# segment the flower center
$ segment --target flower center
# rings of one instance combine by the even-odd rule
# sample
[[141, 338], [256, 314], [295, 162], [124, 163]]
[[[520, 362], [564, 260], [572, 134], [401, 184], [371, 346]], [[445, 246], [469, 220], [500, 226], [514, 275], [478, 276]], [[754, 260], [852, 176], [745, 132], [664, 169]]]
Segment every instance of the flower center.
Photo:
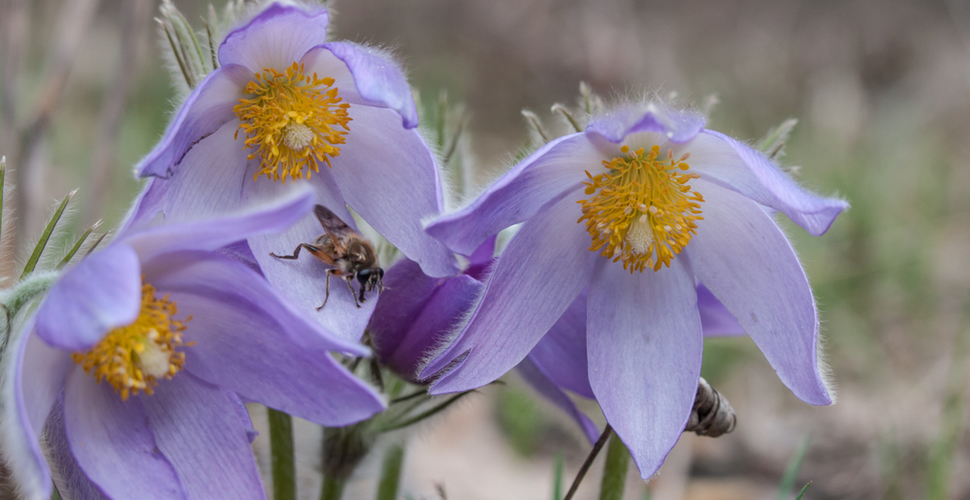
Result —
[[697, 227], [694, 221], [702, 219], [700, 205], [704, 200], [700, 193], [692, 192], [687, 182], [691, 179], [700, 177], [698, 173], [688, 172], [687, 154], [675, 161], [670, 149], [666, 159], [659, 159], [659, 146], [654, 145], [647, 154], [642, 147], [631, 154], [628, 145], [620, 149], [626, 155], [602, 162], [607, 171], [594, 176], [587, 171], [589, 181], [585, 181], [585, 194], [592, 195], [589, 199], [577, 201], [582, 205], [582, 215], [577, 222], [586, 221], [587, 230], [592, 238], [591, 251], [603, 249], [601, 255], [623, 263], [624, 269], [643, 271], [647, 266], [656, 271], [663, 265], [669, 266], [674, 255], [679, 253], [689, 242]]
[[304, 66], [295, 62], [282, 73], [267, 67], [246, 85], [245, 91], [251, 98], [240, 100], [233, 110], [241, 122], [236, 134], [241, 130], [246, 133], [245, 148], [252, 149], [248, 160], [259, 158], [261, 164], [253, 179], [265, 174], [268, 179], [285, 183], [287, 178], [302, 179], [305, 173], [308, 179], [312, 172], [319, 172], [318, 163], [323, 162], [330, 166], [330, 159], [340, 155], [339, 145], [344, 143], [351, 119], [347, 112], [351, 104], [342, 101], [331, 77], [318, 78], [315, 72], [312, 76], [304, 75]]
[[155, 298], [155, 288], [144, 282], [141, 310], [138, 317], [132, 324], [112, 330], [96, 345], [86, 353], [73, 352], [72, 359], [83, 367], [85, 372], [95, 377], [99, 384], [104, 379], [118, 392], [123, 400], [140, 392], [151, 395], [160, 378], [170, 379], [184, 367], [185, 353], [176, 351], [177, 347], [191, 346], [195, 342], [183, 343], [181, 334], [186, 328], [183, 323], [172, 318], [177, 312], [176, 304], [168, 299], [167, 295], [161, 299]]

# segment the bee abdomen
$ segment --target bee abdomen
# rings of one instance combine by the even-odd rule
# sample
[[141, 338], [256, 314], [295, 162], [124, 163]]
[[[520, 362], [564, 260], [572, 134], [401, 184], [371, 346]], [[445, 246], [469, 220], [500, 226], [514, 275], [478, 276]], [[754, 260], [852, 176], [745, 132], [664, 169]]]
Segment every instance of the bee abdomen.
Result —
[[698, 435], [702, 436], [717, 437], [732, 432], [736, 425], [736, 415], [729, 402], [707, 383], [704, 378], [700, 378], [693, 408], [684, 432], [694, 432]]

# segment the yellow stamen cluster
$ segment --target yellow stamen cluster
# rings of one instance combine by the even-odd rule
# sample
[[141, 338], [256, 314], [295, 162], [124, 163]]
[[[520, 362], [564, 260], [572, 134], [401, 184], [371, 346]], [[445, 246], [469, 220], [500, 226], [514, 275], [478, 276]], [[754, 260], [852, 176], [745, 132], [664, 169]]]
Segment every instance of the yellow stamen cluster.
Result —
[[348, 111], [350, 104], [342, 101], [331, 77], [318, 78], [316, 72], [311, 76], [304, 74], [304, 66], [295, 62], [282, 73], [267, 67], [246, 85], [245, 91], [251, 98], [241, 99], [233, 110], [241, 122], [236, 134], [241, 130], [246, 134], [245, 147], [253, 150], [248, 159], [260, 158], [261, 168], [254, 174], [254, 181], [260, 175], [266, 175], [268, 179], [285, 183], [287, 178], [302, 179], [305, 171], [307, 179], [314, 172], [319, 172], [318, 162], [324, 162], [330, 167], [330, 159], [340, 155], [339, 144], [345, 143], [345, 136], [349, 130], [348, 124], [351, 120]]
[[186, 327], [183, 322], [172, 319], [177, 312], [176, 304], [168, 300], [168, 295], [158, 300], [155, 296], [155, 288], [145, 282], [142, 288], [142, 306], [138, 317], [133, 324], [112, 330], [99, 343], [86, 353], [72, 353], [72, 359], [83, 367], [86, 373], [95, 377], [99, 384], [104, 379], [118, 392], [123, 400], [140, 392], [151, 395], [160, 378], [170, 379], [184, 367], [185, 354], [175, 349], [179, 347], [190, 346], [195, 342], [183, 343], [182, 334]]
[[672, 150], [668, 150], [667, 159], [659, 160], [660, 148], [655, 144], [646, 155], [643, 147], [631, 154], [628, 145], [620, 149], [626, 155], [602, 162], [607, 171], [596, 175], [585, 172], [590, 179], [584, 182], [586, 195], [595, 195], [588, 199], [578, 201], [582, 206], [582, 215], [577, 222], [586, 221], [587, 230], [592, 238], [591, 252], [603, 249], [601, 255], [623, 263], [624, 269], [642, 272], [647, 266], [658, 272], [662, 265], [669, 266], [674, 255], [680, 253], [696, 232], [696, 220], [702, 219], [700, 205], [704, 200], [700, 193], [692, 192], [687, 182], [691, 179], [700, 177], [698, 173], [688, 172], [687, 153], [675, 162]]

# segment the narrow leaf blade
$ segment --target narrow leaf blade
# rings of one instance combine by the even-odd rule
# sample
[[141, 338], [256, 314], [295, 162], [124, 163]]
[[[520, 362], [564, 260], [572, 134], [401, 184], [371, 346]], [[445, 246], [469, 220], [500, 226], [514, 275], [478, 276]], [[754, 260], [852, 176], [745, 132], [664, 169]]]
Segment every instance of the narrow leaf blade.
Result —
[[20, 277], [20, 281], [33, 272], [48, 242], [53, 231], [60, 219], [69, 202], [78, 190], [74, 190], [67, 195], [62, 201], [52, 216], [26, 264]]

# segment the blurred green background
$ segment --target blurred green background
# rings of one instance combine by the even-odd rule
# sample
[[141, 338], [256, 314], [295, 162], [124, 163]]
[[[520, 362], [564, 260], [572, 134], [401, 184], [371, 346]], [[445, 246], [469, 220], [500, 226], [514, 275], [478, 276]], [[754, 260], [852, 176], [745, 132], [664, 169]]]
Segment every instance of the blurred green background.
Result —
[[[452, 102], [464, 102], [470, 117], [468, 147], [481, 183], [502, 171], [528, 138], [520, 110], [525, 107], [552, 121], [551, 104], [574, 104], [580, 80], [605, 97], [658, 93], [701, 105], [713, 93], [719, 100], [708, 126], [741, 139], [757, 139], [790, 116], [799, 119], [783, 160], [806, 187], [848, 199], [852, 206], [822, 238], [813, 238], [784, 220], [814, 286], [822, 316], [827, 358], [839, 391], [838, 405], [816, 409], [797, 400], [783, 387], [749, 339], [713, 339], [706, 344], [704, 376], [732, 402], [740, 422], [734, 434], [716, 440], [685, 436], [658, 478], [645, 486], [632, 477], [627, 498], [774, 498], [787, 462], [806, 435], [810, 444], [796, 484], [814, 481], [805, 498], [970, 498], [970, 444], [967, 433], [967, 344], [970, 265], [970, 6], [966, 1], [872, 0], [843, 1], [695, 0], [672, 2], [626, 0], [417, 0], [411, 1], [335, 0], [334, 36], [389, 47], [401, 58], [424, 101], [434, 101], [444, 89]], [[78, 229], [102, 217], [109, 228], [120, 220], [140, 185], [132, 176], [133, 165], [156, 143], [179, 99], [158, 49], [155, 0], [0, 0], [0, 154], [7, 154], [20, 197], [4, 203], [19, 208], [16, 234], [5, 233], [4, 246], [39, 235], [52, 202], [78, 186]], [[589, 449], [569, 422], [513, 379], [507, 387], [493, 389], [420, 434], [409, 458], [405, 486], [419, 498], [434, 498], [434, 485], [443, 484], [452, 499], [503, 497], [487, 484], [512, 484], [517, 498], [549, 498], [555, 456], [565, 456], [567, 480]], [[477, 448], [452, 461], [441, 448], [466, 442], [442, 437], [493, 433], [504, 438], [468, 442], [497, 448], [494, 454]], [[206, 7], [204, 2], [175, 1], [189, 20], [199, 20]], [[483, 457], [499, 457], [517, 465], [497, 470]], [[0, 273], [12, 275], [13, 262], [3, 262]]]

